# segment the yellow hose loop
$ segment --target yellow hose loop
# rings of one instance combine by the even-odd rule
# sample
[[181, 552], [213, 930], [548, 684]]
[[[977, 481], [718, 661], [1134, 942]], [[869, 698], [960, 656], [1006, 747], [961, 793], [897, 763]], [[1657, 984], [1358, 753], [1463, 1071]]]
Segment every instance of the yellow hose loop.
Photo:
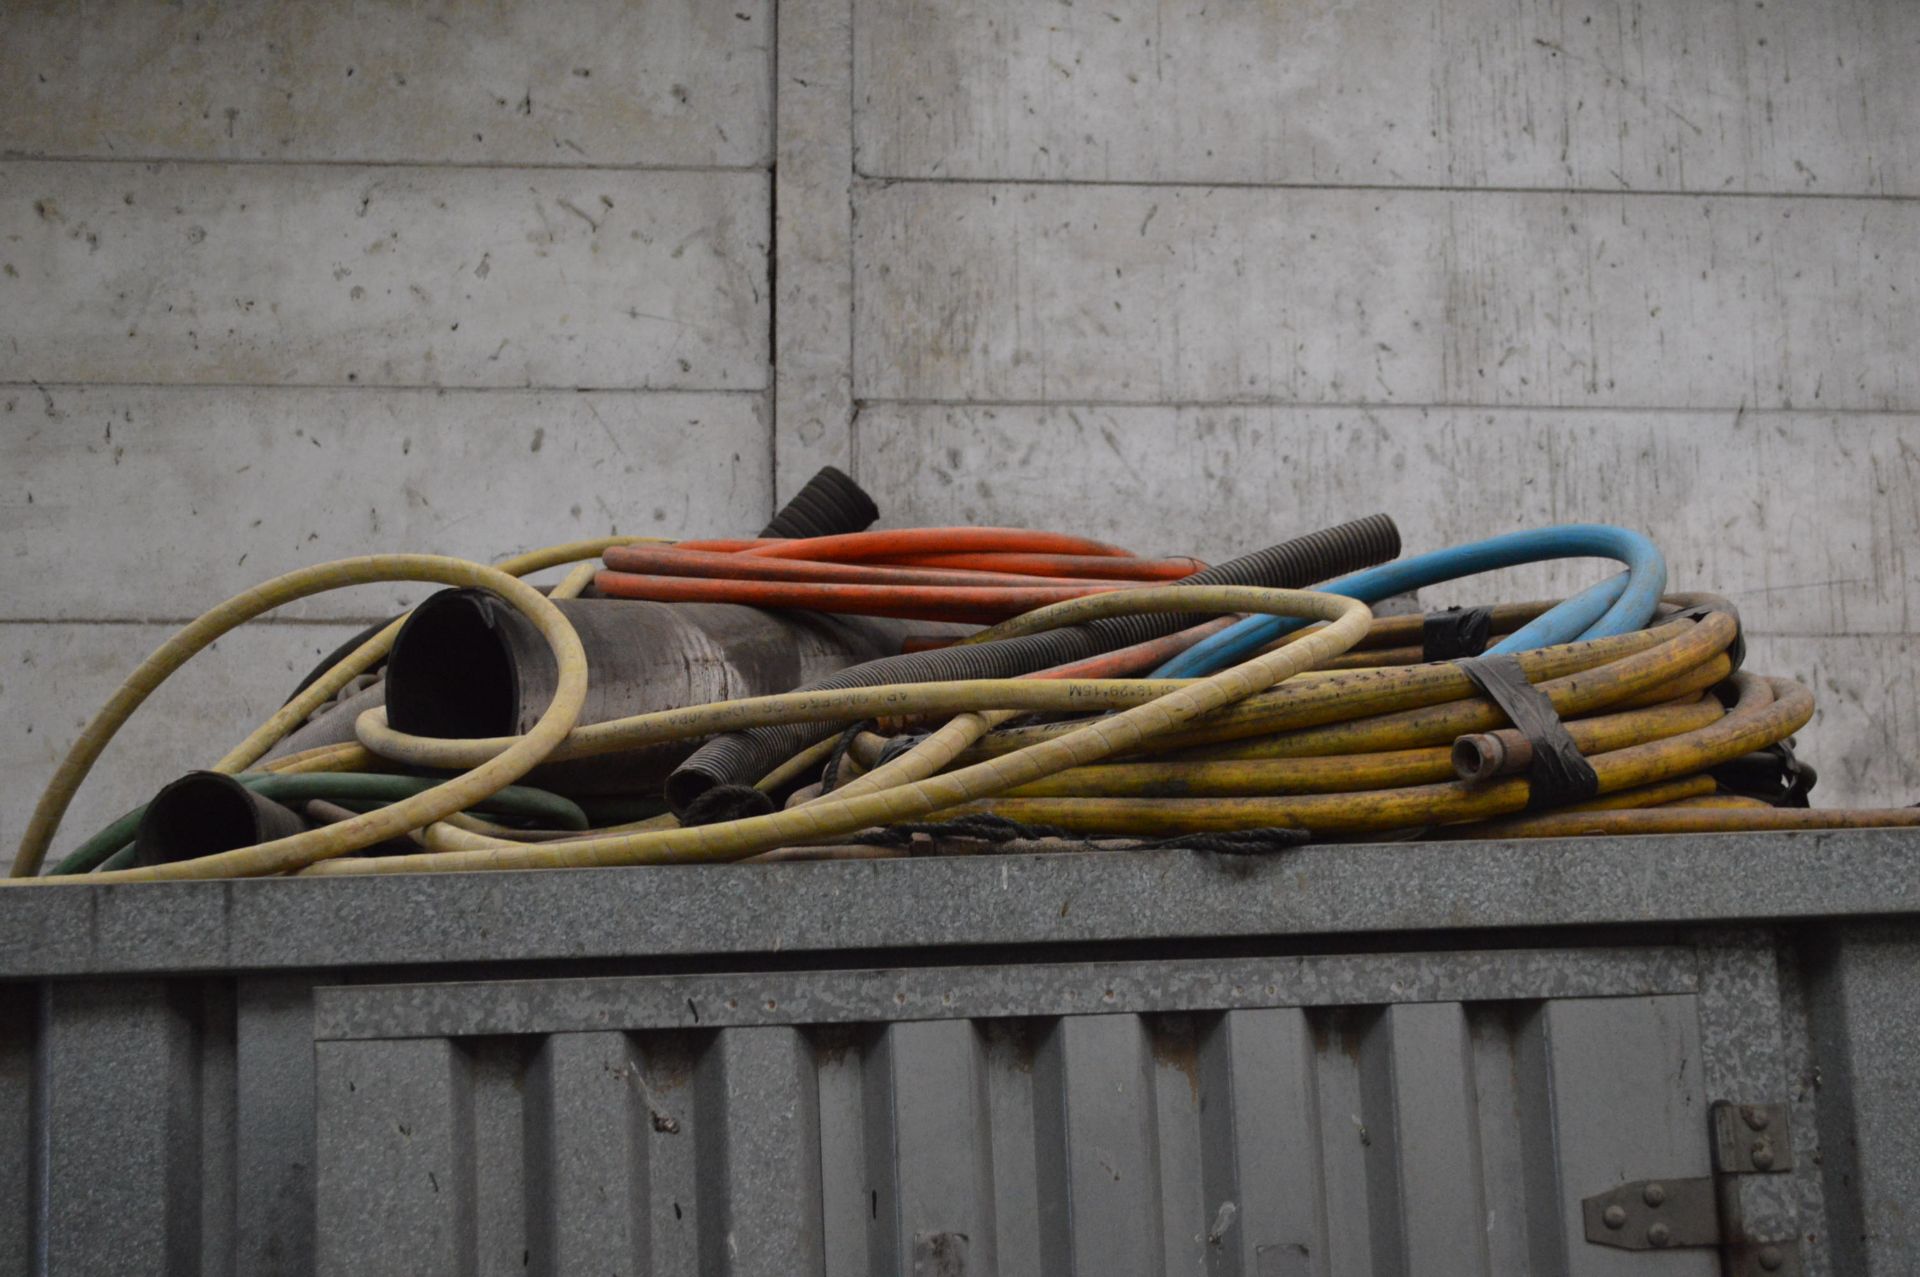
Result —
[[[1668, 802], [1716, 793], [1719, 785], [1709, 774], [1694, 774], [1620, 790], [1555, 810], [1561, 813], [1572, 813], [1654, 807]], [[1450, 827], [1449, 836], [1458, 836], [1454, 831], [1475, 827], [1462, 825]], [[1512, 823], [1534, 817], [1519, 817], [1502, 823]]]
[[418, 840], [432, 854], [489, 848], [508, 844], [506, 840], [472, 831], [446, 819], [429, 824], [420, 832]]
[[[1370, 833], [1403, 828], [1486, 820], [1524, 810], [1532, 791], [1527, 780], [1513, 778], [1478, 785], [1456, 782], [1351, 793], [1205, 799], [1128, 798], [1086, 799], [1003, 798], [967, 806], [953, 813], [987, 811], [1025, 823], [1054, 825], [1085, 835], [1154, 836], [1273, 827], [1305, 828], [1321, 834]], [[1719, 720], [1683, 735], [1590, 756], [1601, 795], [1700, 772], [1782, 739], [1803, 727], [1813, 714], [1813, 695], [1798, 683], [1744, 674], [1734, 676], [1738, 702]]]
[[755, 788], [767, 794], [777, 793], [804, 776], [822, 768], [837, 746], [837, 737], [830, 736], [807, 747], [777, 767], [756, 783]]
[[[1665, 808], [1705, 809], [1771, 810], [1775, 805], [1762, 799], [1733, 794], [1713, 794], [1675, 800], [1661, 805]], [[1916, 815], [1916, 823], [1920, 823], [1920, 815]]]
[[[209, 769], [229, 774], [247, 769], [353, 680], [386, 657], [407, 617], [399, 617], [295, 696]], [[496, 570], [516, 578], [577, 560], [596, 558], [611, 546], [659, 542], [659, 538], [616, 536], [554, 545], [507, 558], [495, 566]], [[585, 564], [555, 589], [550, 597], [573, 598], [592, 581], [593, 565]], [[571, 584], [575, 593], [563, 593]]]
[[1549, 811], [1439, 827], [1432, 836], [1449, 840], [1466, 840], [1525, 836], [1525, 831], [1545, 820], [1550, 828], [1555, 819], [1601, 812], [1660, 807], [1672, 803], [1715, 794], [1719, 785], [1709, 774], [1693, 774], [1642, 786], [1632, 787]]
[[[250, 589], [204, 614], [158, 648], [132, 674], [85, 729], [51, 779], [36, 808], [14, 861], [12, 882], [87, 883], [260, 875], [279, 872], [367, 846], [472, 806], [528, 772], [565, 736], [583, 706], [587, 683], [586, 661], [579, 638], [557, 608], [534, 588], [497, 569], [459, 559], [426, 555], [383, 555], [343, 560], [297, 570]], [[291, 601], [338, 588], [387, 581], [419, 581], [486, 589], [497, 593], [527, 616], [552, 649], [559, 673], [555, 696], [533, 729], [506, 752], [470, 772], [401, 801], [350, 820], [248, 848], [168, 864], [80, 876], [44, 879], [34, 878], [71, 799], [112, 736], [165, 679], [198, 652], [240, 624]]]
[[[1150, 587], [1081, 599], [1032, 613], [1022, 620], [1038, 629], [1072, 618], [1140, 611], [1254, 612], [1332, 621], [1319, 635], [1173, 690], [1153, 701], [1087, 723], [1073, 733], [1022, 752], [877, 793], [827, 801], [727, 823], [613, 837], [465, 852], [327, 861], [307, 871], [315, 874], [517, 869], [648, 863], [684, 863], [733, 860], [788, 844], [815, 841], [871, 826], [924, 816], [1131, 749], [1215, 709], [1254, 694], [1350, 647], [1366, 630], [1372, 614], [1359, 600], [1314, 592], [1238, 587]], [[1038, 685], [1047, 680], [998, 680], [1018, 687]], [[973, 708], [1004, 708], [989, 698]]]
[[[1156, 744], [1162, 760], [1199, 761], [1225, 758], [1292, 757], [1366, 753], [1448, 743], [1460, 734], [1506, 726], [1506, 717], [1450, 662], [1415, 667], [1325, 674], [1312, 683], [1302, 680], [1224, 710]], [[1726, 614], [1712, 614], [1699, 622], [1681, 621], [1653, 630], [1519, 654], [1520, 667], [1563, 716], [1579, 716], [1688, 677], [1700, 665], [1718, 662], [1715, 683], [1732, 669], [1720, 655], [1738, 632], [1736, 623]], [[1064, 724], [998, 731], [983, 739], [962, 762], [1056, 734]]]
[[[1359, 717], [1443, 704], [1478, 695], [1478, 688], [1450, 661], [1412, 667], [1305, 673], [1270, 691], [1230, 706], [1155, 746], [1162, 751], [1345, 721]], [[1681, 621], [1627, 634], [1548, 647], [1516, 654], [1523, 672], [1536, 683], [1603, 667], [1622, 658], [1651, 650], [1689, 631], [1694, 623]], [[994, 731], [961, 759], [966, 762], [1010, 752], [1073, 730], [1073, 723], [1047, 723]]]
[[[1446, 745], [1345, 755], [1243, 760], [1114, 762], [1061, 773], [1006, 794], [1007, 798], [1208, 797], [1250, 797], [1313, 793], [1348, 793], [1454, 780], [1452, 749]], [[1724, 716], [1720, 703], [1710, 698], [1705, 701], [1568, 721], [1565, 725], [1574, 743], [1584, 755], [1616, 750], [1638, 742], [1671, 738], [1704, 727]]]
[[667, 813], [655, 817], [585, 830], [512, 830], [494, 836], [449, 820], [438, 822], [415, 834], [415, 840], [434, 852], [483, 849], [530, 844], [550, 844], [677, 828], [680, 822], [673, 814]]
[[549, 600], [567, 600], [578, 599], [592, 583], [598, 571], [598, 565], [594, 563], [582, 563], [573, 568], [548, 594]]
[[280, 757], [259, 766], [258, 771], [277, 774], [304, 774], [328, 772], [374, 772], [391, 769], [380, 759], [355, 742], [342, 742], [315, 747]]

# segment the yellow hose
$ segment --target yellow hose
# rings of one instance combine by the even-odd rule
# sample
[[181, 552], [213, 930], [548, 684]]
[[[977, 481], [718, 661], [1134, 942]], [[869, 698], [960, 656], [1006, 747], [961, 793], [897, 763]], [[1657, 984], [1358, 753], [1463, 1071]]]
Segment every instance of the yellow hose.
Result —
[[[792, 843], [816, 841], [871, 826], [918, 818], [1128, 750], [1182, 727], [1197, 717], [1257, 693], [1351, 646], [1366, 630], [1371, 614], [1359, 600], [1313, 592], [1215, 586], [1133, 589], [1079, 599], [1016, 617], [1016, 632], [1032, 632], [1093, 617], [1144, 611], [1189, 612], [1258, 612], [1332, 621], [1320, 634], [1170, 691], [1147, 703], [1089, 722], [1070, 734], [975, 766], [872, 794], [844, 797], [727, 823], [611, 837], [431, 854], [329, 861], [310, 867], [309, 874], [485, 870], [732, 860]], [[1043, 686], [1049, 680], [983, 680], [987, 687], [973, 708], [1004, 708], [994, 697], [1007, 687]]]
[[[1353, 792], [1450, 780], [1455, 775], [1451, 749], [1445, 745], [1421, 748], [1345, 755], [1217, 761], [1165, 761], [1112, 763], [1060, 773], [1009, 793], [1006, 797], [1219, 797]], [[1641, 741], [1665, 739], [1706, 726], [1724, 715], [1720, 704], [1710, 700], [1568, 721], [1564, 724], [1575, 745], [1585, 754], [1616, 750]]]
[[818, 771], [832, 754], [837, 744], [837, 738], [830, 736], [800, 751], [757, 782], [755, 788], [764, 793], [776, 793], [795, 783], [803, 776]]
[[[9, 883], [141, 881], [276, 873], [365, 847], [464, 809], [524, 775], [568, 732], [584, 703], [587, 675], [584, 651], [570, 624], [546, 597], [506, 572], [470, 561], [430, 555], [389, 555], [342, 560], [290, 572], [234, 597], [192, 622], [142, 662], [78, 738], [43, 791], [14, 860]], [[209, 644], [245, 621], [297, 599], [339, 588], [388, 581], [419, 581], [492, 590], [526, 615], [550, 645], [559, 673], [555, 696], [533, 729], [506, 751], [464, 775], [374, 812], [257, 846], [174, 863], [67, 878], [34, 878], [71, 799], [112, 736], [169, 675]]]
[[1720, 833], [1823, 829], [1848, 829], [1920, 826], [1920, 809], [1817, 809], [1714, 806], [1675, 806], [1582, 813], [1548, 812], [1521, 825], [1491, 824], [1471, 835], [1477, 838], [1526, 838], [1689, 833]]
[[[1262, 695], [1228, 707], [1156, 746], [1161, 749], [1197, 747], [1290, 729], [1343, 721], [1355, 717], [1447, 703], [1477, 695], [1478, 687], [1451, 662], [1408, 667], [1308, 673]], [[1523, 673], [1535, 682], [1580, 673], [1653, 648], [1687, 631], [1692, 622], [1676, 622], [1650, 630], [1547, 647], [1516, 654]], [[1074, 729], [1074, 723], [1051, 723], [994, 731], [961, 759], [966, 762], [1016, 750]]]
[[[1299, 680], [1211, 715], [1156, 745], [1163, 755], [1193, 760], [1288, 757], [1376, 752], [1449, 742], [1463, 733], [1507, 726], [1506, 718], [1455, 664], [1439, 663], [1418, 666], [1332, 673]], [[1676, 679], [1688, 690], [1699, 690], [1700, 665], [1712, 665], [1738, 632], [1733, 618], [1716, 612], [1698, 623], [1681, 621], [1626, 635], [1518, 653], [1519, 668], [1551, 699], [1562, 716], [1582, 714], [1647, 696], [1663, 701], [1677, 696]], [[1056, 723], [991, 732], [960, 761], [989, 757], [1057, 736], [1075, 725]], [[1711, 682], [1732, 672], [1721, 657]]]
[[257, 770], [268, 773], [289, 774], [348, 771], [362, 772], [381, 770], [389, 765], [356, 742], [342, 742], [312, 748], [283, 756], [261, 765]]
[[[1188, 680], [1057, 680], [977, 679], [780, 693], [651, 712], [576, 728], [545, 762], [563, 762], [754, 727], [801, 722], [857, 721], [911, 705], [924, 712], [951, 715], [989, 704], [1025, 711], [1076, 712], [1084, 709], [1136, 707], [1193, 684]], [[423, 737], [397, 731], [389, 725], [384, 706], [365, 710], [355, 722], [359, 741], [378, 756], [416, 767], [450, 770], [474, 766], [510, 747], [520, 737], [464, 738]]]
[[[1007, 798], [969, 804], [951, 814], [986, 811], [1027, 824], [1055, 825], [1078, 833], [1120, 836], [1165, 836], [1185, 833], [1273, 827], [1305, 828], [1320, 833], [1366, 833], [1490, 818], [1523, 810], [1532, 792], [1527, 779], [1509, 778], [1482, 784], [1455, 782], [1351, 793], [1294, 795], [1285, 797], [1084, 799], [1080, 798]], [[1679, 736], [1595, 755], [1590, 758], [1602, 794], [1699, 772], [1785, 738], [1804, 725], [1814, 711], [1812, 694], [1796, 683], [1740, 673], [1733, 682], [1740, 699], [1722, 719]]]

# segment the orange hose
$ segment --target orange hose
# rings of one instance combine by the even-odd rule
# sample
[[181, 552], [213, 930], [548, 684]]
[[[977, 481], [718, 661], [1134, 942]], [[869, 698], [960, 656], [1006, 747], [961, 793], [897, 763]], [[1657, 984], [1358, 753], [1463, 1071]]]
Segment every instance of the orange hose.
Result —
[[1023, 586], [1054, 588], [1067, 584], [1112, 588], [1108, 578], [1069, 579], [1056, 576], [882, 565], [873, 563], [846, 563], [688, 550], [680, 547], [650, 545], [633, 547], [638, 553], [624, 553], [630, 547], [611, 547], [604, 559], [607, 568], [626, 573], [736, 580], [765, 580], [914, 586], [939, 585], [988, 587]]
[[742, 553], [768, 557], [825, 560], [890, 560], [900, 556], [929, 553], [984, 552], [1011, 552], [1131, 558], [1130, 552], [1104, 543], [1060, 533], [1013, 528], [987, 527], [947, 527], [871, 531], [826, 537], [777, 541], [748, 547]]
[[1135, 583], [1106, 582], [1090, 585], [990, 588], [946, 586], [887, 586], [821, 582], [743, 581], [640, 575], [602, 570], [595, 578], [596, 589], [606, 596], [668, 602], [732, 603], [765, 608], [790, 608], [901, 619], [991, 624], [1045, 606], [1092, 595], [1141, 587]]
[[1049, 577], [1090, 577], [1108, 579], [1178, 581], [1207, 567], [1201, 560], [1185, 557], [1153, 559], [1019, 552], [987, 553], [939, 552], [901, 555], [887, 560], [897, 566], [1021, 573]]

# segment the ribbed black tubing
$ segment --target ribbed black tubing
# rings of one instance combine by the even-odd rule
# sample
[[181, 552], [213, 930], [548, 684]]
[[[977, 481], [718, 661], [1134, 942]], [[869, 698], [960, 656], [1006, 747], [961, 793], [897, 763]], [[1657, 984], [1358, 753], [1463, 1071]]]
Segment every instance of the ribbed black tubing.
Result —
[[[828, 690], [895, 683], [1015, 677], [1160, 637], [1208, 620], [1208, 614], [1140, 614], [1101, 620], [1027, 636], [887, 657], [839, 671], [800, 690]], [[686, 825], [772, 811], [772, 800], [752, 789], [753, 784], [789, 758], [837, 729], [835, 723], [800, 723], [722, 734], [707, 742], [668, 777], [664, 796]], [[1396, 525], [1387, 514], [1377, 514], [1309, 534], [1206, 569], [1179, 582], [1188, 585], [1248, 585], [1275, 588], [1301, 588], [1388, 561], [1400, 554], [1400, 538]]]
[[850, 477], [835, 467], [825, 466], [779, 511], [760, 533], [760, 537], [807, 538], [853, 533], [865, 530], [879, 518], [879, 510], [871, 497]]

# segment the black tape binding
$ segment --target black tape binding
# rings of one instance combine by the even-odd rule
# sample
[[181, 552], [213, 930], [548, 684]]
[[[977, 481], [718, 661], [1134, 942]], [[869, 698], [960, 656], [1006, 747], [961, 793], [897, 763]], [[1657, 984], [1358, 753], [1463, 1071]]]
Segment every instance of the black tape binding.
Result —
[[853, 845], [912, 847], [916, 835], [940, 839], [961, 839], [996, 844], [1057, 839], [1101, 850], [1150, 850], [1183, 849], [1235, 855], [1269, 854], [1299, 846], [1311, 840], [1312, 834], [1305, 829], [1274, 827], [1214, 832], [1199, 832], [1157, 839], [1123, 838], [1078, 834], [1053, 826], [1021, 823], [990, 813], [978, 813], [935, 822], [902, 822], [851, 835], [844, 840]]
[[1598, 777], [1567, 732], [1549, 697], [1530, 684], [1514, 655], [1504, 654], [1461, 660], [1455, 663], [1507, 716], [1533, 747], [1529, 772], [1531, 787], [1528, 810], [1538, 810], [1583, 801], [1598, 793]]
[[1488, 607], [1454, 608], [1425, 614], [1422, 624], [1422, 657], [1425, 662], [1447, 661], [1480, 656], [1491, 643], [1493, 610]]

